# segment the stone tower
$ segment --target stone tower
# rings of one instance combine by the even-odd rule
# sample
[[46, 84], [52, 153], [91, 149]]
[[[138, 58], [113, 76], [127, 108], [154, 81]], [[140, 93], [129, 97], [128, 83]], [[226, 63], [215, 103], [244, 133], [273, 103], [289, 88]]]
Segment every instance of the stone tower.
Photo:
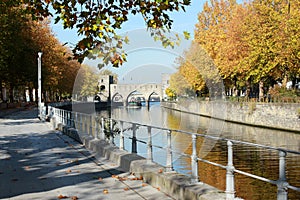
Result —
[[[98, 93], [95, 99], [101, 102], [109, 102], [110, 100], [110, 85], [113, 84], [113, 76], [107, 75], [101, 75], [99, 76], [98, 85]], [[99, 99], [96, 99], [97, 98]]]

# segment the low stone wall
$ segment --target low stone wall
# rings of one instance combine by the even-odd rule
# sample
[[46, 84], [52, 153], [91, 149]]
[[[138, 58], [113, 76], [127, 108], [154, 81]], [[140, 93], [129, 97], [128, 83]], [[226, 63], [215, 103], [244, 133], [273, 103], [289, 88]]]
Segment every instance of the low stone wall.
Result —
[[211, 117], [221, 119], [230, 122], [239, 123], [247, 125], [278, 129], [281, 130], [300, 132], [300, 123], [299, 114], [300, 104], [282, 103], [270, 103], [248, 102], [224, 102], [204, 101], [190, 100], [186, 100], [175, 103], [167, 102], [162, 102], [163, 107], [198, 115], [207, 117]]
[[53, 128], [61, 131], [65, 134], [82, 143], [83, 143], [86, 148], [93, 152], [95, 158], [105, 158], [110, 160], [114, 162], [120, 166], [124, 171], [132, 172], [138, 176], [142, 176], [144, 181], [157, 188], [176, 199], [203, 200], [210, 200], [212, 199], [225, 200], [227, 195], [223, 192], [213, 187], [203, 183], [191, 184], [190, 182], [190, 178], [174, 171], [172, 172], [166, 172], [163, 166], [159, 165], [155, 163], [150, 163], [144, 158], [136, 154], [126, 152], [128, 151], [121, 150], [117, 147], [109, 144], [103, 140], [96, 139], [86, 134], [79, 133], [76, 129], [67, 127], [55, 122], [55, 118], [52, 118], [51, 121]]
[[0, 103], [0, 111], [1, 109], [14, 108], [24, 107], [26, 106], [34, 104], [32, 103], [19, 102], [17, 103]]

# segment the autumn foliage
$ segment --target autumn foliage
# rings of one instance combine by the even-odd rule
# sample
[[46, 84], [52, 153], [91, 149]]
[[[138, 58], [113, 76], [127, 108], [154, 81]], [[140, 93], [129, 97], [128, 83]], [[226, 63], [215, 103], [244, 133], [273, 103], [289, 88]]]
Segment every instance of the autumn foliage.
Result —
[[212, 60], [226, 87], [226, 92], [237, 93], [237, 89], [245, 91], [247, 96], [259, 91], [260, 96], [267, 93], [269, 89], [279, 82], [285, 85], [288, 81], [292, 81], [294, 87], [297, 80], [299, 81], [300, 71], [300, 28], [299, 24], [300, 20], [300, 2], [297, 0], [284, 1], [278, 0], [268, 0], [264, 1], [256, 0], [238, 3], [234, 0], [210, 0], [204, 4], [203, 11], [199, 13], [196, 26], [194, 43], [198, 45], [198, 51], [193, 46], [185, 55], [185, 61], [179, 63], [179, 74], [184, 77], [194, 91], [198, 89], [203, 90], [203, 84], [207, 85], [205, 75], [211, 69], [200, 64], [204, 62], [202, 57], [196, 55], [201, 52], [205, 51]]
[[[0, 85], [10, 91], [12, 97], [13, 90], [23, 91], [26, 89], [32, 90], [33, 88], [37, 88], [37, 62], [38, 52], [42, 52], [42, 89], [44, 93], [45, 100], [52, 100], [55, 95], [63, 96], [64, 95], [71, 94], [74, 81], [80, 65], [77, 61], [68, 58], [72, 57], [71, 51], [60, 43], [55, 37], [50, 28], [50, 21], [46, 19], [42, 21], [36, 21], [32, 20], [29, 14], [24, 13], [22, 6], [13, 3], [13, 1], [1, 1], [0, 25], [1, 29], [0, 36]], [[20, 94], [23, 95], [24, 91]]]

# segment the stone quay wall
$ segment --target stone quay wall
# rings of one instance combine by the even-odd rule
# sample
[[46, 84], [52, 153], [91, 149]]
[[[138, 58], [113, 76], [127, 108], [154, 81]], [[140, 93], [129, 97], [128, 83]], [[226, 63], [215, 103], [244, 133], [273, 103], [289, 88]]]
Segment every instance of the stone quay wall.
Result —
[[179, 111], [198, 115], [206, 117], [210, 117], [220, 119], [225, 121], [247, 125], [280, 130], [296, 132], [300, 133], [300, 104], [294, 103], [270, 103], [248, 102], [241, 102], [209, 101], [183, 100], [178, 102], [162, 102], [163, 107]]

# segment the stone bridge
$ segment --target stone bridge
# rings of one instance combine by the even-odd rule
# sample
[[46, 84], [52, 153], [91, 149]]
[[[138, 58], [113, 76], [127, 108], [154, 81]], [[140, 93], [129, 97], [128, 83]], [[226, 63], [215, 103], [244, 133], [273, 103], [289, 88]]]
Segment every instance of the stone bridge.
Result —
[[151, 101], [155, 100], [156, 101], [159, 99], [160, 102], [166, 96], [164, 91], [168, 86], [168, 82], [167, 78], [163, 78], [161, 84], [156, 83], [138, 84], [120, 84], [114, 83], [112, 76], [100, 76], [98, 84], [99, 91], [98, 95], [98, 100], [102, 102], [110, 102], [113, 104], [121, 104], [127, 106], [129, 101], [133, 98], [137, 97], [141, 98], [141, 101], [145, 101], [146, 105]]
[[161, 84], [111, 84], [110, 87], [110, 92], [111, 98], [110, 100], [112, 103], [123, 102], [123, 105], [128, 105], [128, 103], [131, 99], [129, 98], [133, 96], [133, 95], [145, 98], [144, 101], [145, 99], [146, 105], [150, 100], [151, 102], [151, 97], [158, 96], [160, 100], [163, 98], [163, 93]]

